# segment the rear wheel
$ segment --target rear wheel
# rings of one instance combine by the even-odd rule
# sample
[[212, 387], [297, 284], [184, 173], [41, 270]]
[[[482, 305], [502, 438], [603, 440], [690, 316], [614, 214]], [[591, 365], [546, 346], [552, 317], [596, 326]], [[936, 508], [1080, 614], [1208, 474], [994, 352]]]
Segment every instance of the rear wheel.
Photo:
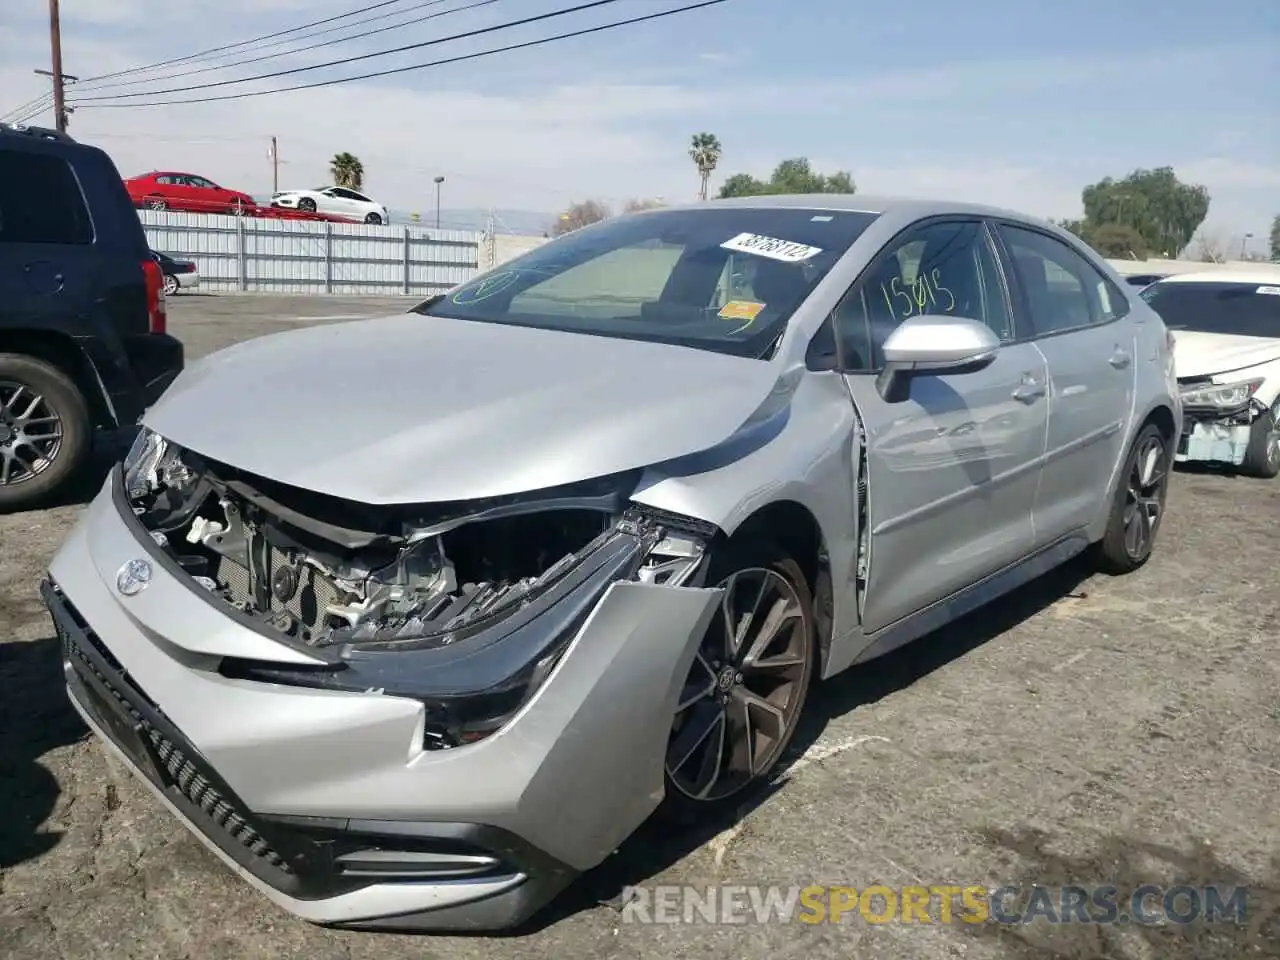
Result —
[[812, 594], [799, 565], [775, 544], [759, 540], [728, 548], [712, 559], [706, 582], [725, 589], [723, 599], [696, 654], [677, 706], [666, 754], [666, 810], [681, 816], [713, 812], [735, 802], [744, 792], [769, 778], [795, 734], [815, 671], [817, 646]]
[[179, 288], [179, 284], [175, 275], [171, 274], [165, 274], [164, 278], [163, 289], [166, 296], [172, 296], [176, 294]]
[[1128, 573], [1144, 565], [1150, 557], [1164, 512], [1171, 459], [1171, 447], [1162, 431], [1154, 424], [1147, 424], [1139, 434], [1130, 450], [1112, 505], [1105, 534], [1098, 548], [1100, 565], [1104, 571], [1115, 574]]
[[365, 224], [378, 225], [383, 224], [383, 220], [380, 214], [376, 213], [368, 213], [365, 218]]
[[156, 196], [151, 196], [146, 198], [145, 203], [146, 207], [152, 210], [162, 211], [168, 208], [167, 202], [164, 197]]
[[1273, 407], [1256, 418], [1251, 427], [1250, 439], [1241, 468], [1241, 472], [1254, 477], [1269, 479], [1280, 475], [1280, 399]]
[[55, 367], [41, 360], [18, 354], [0, 354], [0, 509], [27, 508], [52, 494], [72, 478], [89, 454], [92, 428], [85, 399], [72, 380]]

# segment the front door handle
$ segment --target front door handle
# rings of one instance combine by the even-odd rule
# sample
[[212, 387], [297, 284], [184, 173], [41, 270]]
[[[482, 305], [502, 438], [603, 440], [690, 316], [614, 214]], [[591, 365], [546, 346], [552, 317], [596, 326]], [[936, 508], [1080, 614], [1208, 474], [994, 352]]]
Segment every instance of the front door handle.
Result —
[[1045, 395], [1046, 389], [1044, 383], [1029, 375], [1025, 375], [1014, 389], [1011, 394], [1014, 399], [1025, 402], [1031, 402]]
[[1131, 361], [1131, 357], [1129, 353], [1119, 348], [1118, 347], [1109, 359], [1109, 363], [1116, 369], [1122, 369], [1127, 368]]

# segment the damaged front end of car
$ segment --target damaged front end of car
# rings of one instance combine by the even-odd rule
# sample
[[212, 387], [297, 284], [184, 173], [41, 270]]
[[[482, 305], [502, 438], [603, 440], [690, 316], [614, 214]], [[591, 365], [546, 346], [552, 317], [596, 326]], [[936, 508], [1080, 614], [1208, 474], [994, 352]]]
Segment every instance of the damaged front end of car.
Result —
[[1266, 378], [1256, 378], [1225, 383], [1217, 383], [1212, 376], [1181, 378], [1178, 382], [1183, 409], [1183, 424], [1175, 459], [1179, 462], [1200, 462], [1228, 464], [1238, 466], [1244, 461], [1251, 437], [1253, 422], [1268, 413], [1269, 408], [1255, 396]]
[[448, 749], [483, 740], [504, 726], [539, 689], [611, 586], [622, 580], [675, 587], [695, 585], [717, 528], [698, 520], [661, 514], [629, 502], [640, 471], [510, 497], [428, 505], [370, 506], [292, 487], [209, 460], [144, 429], [123, 464], [117, 500], [125, 520], [161, 563], [240, 622], [314, 659], [314, 665], [224, 657], [218, 670], [228, 678], [412, 698], [426, 705], [422, 749]]

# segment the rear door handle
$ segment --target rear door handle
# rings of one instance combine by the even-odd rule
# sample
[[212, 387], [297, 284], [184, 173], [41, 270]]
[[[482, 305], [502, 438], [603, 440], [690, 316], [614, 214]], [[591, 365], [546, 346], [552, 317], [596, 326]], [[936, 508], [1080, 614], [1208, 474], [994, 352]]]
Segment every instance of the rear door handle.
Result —
[[1124, 369], [1131, 363], [1131, 357], [1129, 353], [1121, 349], [1117, 348], [1109, 359], [1109, 363], [1116, 369]]
[[1024, 375], [1012, 392], [1012, 397], [1020, 401], [1031, 402], [1045, 395], [1046, 389], [1044, 383], [1029, 375]]

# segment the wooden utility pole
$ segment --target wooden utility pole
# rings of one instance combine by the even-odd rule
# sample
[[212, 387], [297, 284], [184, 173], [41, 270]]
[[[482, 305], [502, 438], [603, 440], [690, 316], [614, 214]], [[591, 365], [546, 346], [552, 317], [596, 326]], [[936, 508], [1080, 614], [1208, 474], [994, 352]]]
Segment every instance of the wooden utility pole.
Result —
[[49, 10], [52, 60], [51, 71], [53, 86], [55, 124], [56, 130], [60, 133], [66, 133], [67, 121], [64, 94], [64, 75], [62, 69], [62, 59], [60, 39], [60, 25], [59, 0], [49, 0]]

